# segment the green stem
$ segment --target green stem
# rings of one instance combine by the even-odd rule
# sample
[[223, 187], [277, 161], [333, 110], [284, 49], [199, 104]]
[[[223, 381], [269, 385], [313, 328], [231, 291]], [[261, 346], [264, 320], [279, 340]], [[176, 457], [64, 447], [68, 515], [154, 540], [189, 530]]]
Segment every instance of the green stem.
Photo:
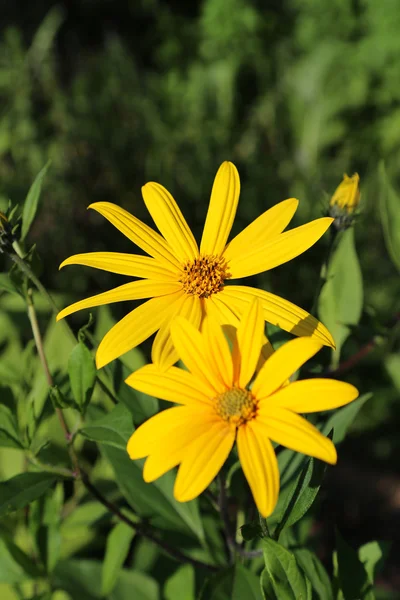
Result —
[[270, 534], [266, 519], [259, 513], [259, 521], [263, 537], [270, 537]]

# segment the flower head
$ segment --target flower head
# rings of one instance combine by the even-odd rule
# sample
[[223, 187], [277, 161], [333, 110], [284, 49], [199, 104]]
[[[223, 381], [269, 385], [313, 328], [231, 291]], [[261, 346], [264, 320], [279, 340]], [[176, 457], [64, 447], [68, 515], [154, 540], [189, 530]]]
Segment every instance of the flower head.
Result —
[[344, 229], [349, 227], [352, 223], [354, 214], [359, 204], [360, 200], [359, 175], [356, 173], [350, 177], [345, 174], [342, 181], [335, 191], [330, 201], [329, 215], [335, 219], [335, 226], [339, 229]]
[[144, 479], [150, 483], [175, 466], [180, 465], [174, 487], [175, 499], [183, 502], [195, 498], [207, 488], [222, 467], [236, 441], [240, 461], [260, 513], [266, 517], [273, 512], [279, 494], [279, 474], [277, 461], [271, 440], [289, 448], [334, 464], [337, 459], [334, 444], [299, 414], [329, 410], [349, 403], [359, 395], [357, 389], [350, 384], [328, 379], [311, 379], [290, 383], [288, 378], [323, 346], [319, 341], [310, 337], [302, 337], [289, 341], [274, 352], [264, 335], [264, 319], [261, 301], [255, 300], [250, 304], [238, 326], [231, 353], [222, 328], [211, 318], [206, 318], [201, 333], [185, 318], [177, 317], [171, 327], [173, 342], [188, 371], [174, 367], [162, 371], [157, 365], [147, 365], [130, 375], [125, 382], [133, 388], [180, 405], [160, 412], [135, 430], [126, 447], [132, 460], [147, 457], [143, 472]]
[[296, 335], [311, 336], [327, 345], [334, 346], [332, 336], [323, 325], [301, 308], [275, 295], [252, 287], [227, 284], [230, 280], [255, 275], [289, 261], [311, 247], [326, 231], [333, 219], [325, 217], [282, 233], [294, 214], [298, 204], [296, 199], [285, 200], [265, 212], [227, 244], [237, 207], [240, 188], [239, 176], [235, 165], [225, 161], [218, 170], [214, 183], [201, 242], [199, 247], [178, 206], [168, 191], [160, 184], [149, 182], [142, 189], [144, 201], [161, 235], [124, 210], [111, 203], [99, 202], [89, 206], [101, 214], [134, 243], [138, 245], [148, 256], [107, 252], [96, 252], [71, 256], [60, 265], [80, 264], [141, 279], [73, 304], [58, 313], [58, 320], [79, 310], [119, 301], [150, 299], [129, 313], [106, 334], [97, 350], [96, 361], [99, 368], [122, 355], [158, 331], [152, 348], [152, 361], [165, 368], [177, 361], [177, 355], [170, 336], [170, 324], [175, 315], [186, 317], [198, 330], [207, 315], [212, 314], [219, 322], [234, 325], [254, 297], [258, 297], [262, 303], [264, 319]]

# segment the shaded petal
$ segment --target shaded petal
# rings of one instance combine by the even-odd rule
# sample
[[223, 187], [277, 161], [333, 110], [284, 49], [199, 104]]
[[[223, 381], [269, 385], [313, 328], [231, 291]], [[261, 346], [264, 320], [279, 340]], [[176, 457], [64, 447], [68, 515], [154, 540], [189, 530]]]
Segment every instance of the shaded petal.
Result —
[[331, 464], [335, 464], [337, 460], [337, 455], [335, 447], [331, 440], [320, 433], [316, 427], [297, 414], [286, 409], [273, 406], [266, 401], [260, 405], [257, 420], [263, 425], [265, 433], [268, 437], [277, 443], [290, 449], [322, 460]]
[[167, 318], [161, 326], [154, 340], [151, 353], [152, 361], [162, 369], [166, 369], [174, 364], [179, 358], [178, 354], [173, 344], [170, 329], [172, 319], [178, 314], [188, 320], [197, 329], [199, 328], [202, 316], [202, 312], [200, 299], [196, 296], [184, 294], [181, 303], [177, 303], [173, 311]]
[[181, 502], [185, 502], [193, 499], [203, 492], [213, 480], [225, 462], [232, 448], [235, 438], [235, 429], [230, 427], [226, 422], [221, 420], [208, 427], [206, 432], [201, 436], [193, 440], [192, 444], [187, 448], [178, 472], [174, 488], [174, 495], [177, 500]]
[[240, 191], [240, 182], [239, 175], [235, 166], [231, 162], [225, 161], [220, 167], [216, 175], [211, 193], [211, 197], [203, 232], [200, 248], [200, 253], [204, 255], [218, 255], [222, 254], [233, 224], [236, 213]]
[[200, 415], [193, 412], [191, 420], [186, 422], [185, 425], [170, 431], [171, 435], [164, 437], [161, 444], [154, 448], [146, 461], [143, 471], [143, 476], [145, 481], [149, 482], [153, 481], [175, 466], [182, 462], [194, 440], [205, 434], [208, 435], [211, 428], [216, 422], [216, 415], [204, 412]]
[[268, 292], [255, 288], [244, 286], [225, 286], [223, 290], [217, 294], [225, 303], [230, 305], [234, 311], [242, 314], [250, 300], [255, 297], [259, 298], [262, 302], [264, 313], [264, 319], [268, 322], [281, 328], [297, 336], [311, 336], [319, 341], [323, 344], [335, 348], [334, 340], [325, 326], [306, 311], [292, 303], [280, 297]]
[[160, 282], [149, 280], [140, 280], [138, 281], [130, 282], [108, 291], [77, 302], [67, 307], [58, 313], [56, 320], [58, 321], [67, 316], [80, 310], [122, 301], [134, 300], [167, 295], [178, 292], [183, 286], [179, 283], [162, 281]]
[[233, 352], [234, 359], [234, 363], [240, 365], [238, 384], [240, 388], [245, 388], [253, 376], [260, 357], [261, 350], [263, 345], [265, 325], [262, 306], [261, 302], [255, 298], [248, 306], [241, 319], [240, 324], [237, 330], [236, 341]]
[[175, 367], [171, 367], [167, 370], [162, 370], [154, 364], [148, 364], [129, 375], [125, 381], [128, 385], [137, 390], [150, 395], [164, 400], [181, 404], [192, 404], [211, 405], [215, 391], [210, 386], [205, 386], [201, 380], [191, 373], [182, 369]]
[[171, 325], [171, 333], [173, 342], [179, 356], [187, 368], [202, 381], [204, 385], [211, 387], [214, 391], [214, 397], [226, 390], [226, 386], [221, 382], [218, 369], [211, 361], [209, 357], [203, 335], [190, 323], [185, 319], [178, 316], [174, 320]]
[[223, 253], [223, 256], [229, 261], [244, 252], [247, 253], [250, 247], [253, 249], [264, 244], [269, 240], [281, 234], [289, 223], [297, 209], [299, 201], [294, 198], [290, 198], [275, 205], [266, 211], [256, 219], [232, 240], [229, 243]]
[[119, 274], [135, 277], [141, 277], [158, 281], [178, 281], [179, 275], [178, 270], [173, 271], [168, 269], [166, 265], [151, 257], [132, 254], [128, 254], [112, 252], [92, 252], [71, 256], [61, 263], [60, 269], [68, 265], [83, 265]]
[[232, 278], [241, 278], [257, 274], [271, 269], [287, 262], [291, 260], [304, 252], [316, 243], [325, 232], [333, 221], [331, 217], [324, 217], [311, 222], [286, 232], [262, 244], [255, 247], [250, 244], [240, 250], [232, 256], [228, 263], [228, 268]]
[[164, 264], [168, 268], [173, 270], [180, 269], [181, 266], [177, 258], [175, 257], [171, 248], [164, 238], [154, 231], [144, 223], [125, 210], [114, 204], [107, 202], [96, 202], [87, 207], [95, 210], [101, 214], [129, 239], [149, 254]]
[[96, 360], [97, 368], [101, 368], [113, 360], [121, 356], [141, 343], [155, 332], [162, 324], [170, 311], [173, 312], [175, 302], [179, 302], [182, 296], [182, 292], [180, 291], [175, 293], [164, 296], [153, 298], [132, 311], [116, 324], [112, 328], [103, 339], [98, 348], [96, 355]]
[[203, 338], [206, 352], [211, 362], [214, 366], [215, 370], [218, 374], [221, 381], [226, 388], [233, 386], [233, 369], [232, 358], [229, 346], [227, 340], [219, 323], [210, 316], [209, 316], [204, 319], [203, 326]]
[[319, 351], [322, 347], [321, 343], [309, 337], [300, 337], [284, 344], [277, 349], [263, 365], [258, 374], [253, 384], [252, 391], [258, 399], [264, 398], [271, 395], [283, 385], [289, 377], [295, 373], [300, 367]]
[[278, 465], [274, 450], [263, 428], [256, 419], [240, 427], [237, 433], [237, 442], [239, 458], [242, 468], [250, 487], [258, 509], [262, 516], [267, 517], [271, 515], [277, 503], [279, 491], [279, 472]]
[[356, 399], [359, 394], [358, 390], [352, 385], [344, 382], [328, 379], [319, 379], [315, 379], [303, 380], [292, 383], [271, 396], [268, 401], [273, 406], [279, 406], [291, 410], [297, 413], [309, 413], [334, 409], [345, 405]]
[[199, 254], [198, 246], [190, 229], [177, 204], [172, 196], [161, 184], [150, 182], [141, 188], [144, 201], [156, 225], [161, 233], [167, 241], [178, 259], [183, 262], [196, 258]]
[[193, 421], [194, 410], [185, 406], [183, 407], [175, 407], [162, 411], [149, 419], [134, 431], [127, 444], [127, 451], [131, 459], [137, 459], [145, 457], [151, 453], [154, 449], [159, 447], [171, 434], [175, 434], [177, 429], [185, 429], [188, 423]]

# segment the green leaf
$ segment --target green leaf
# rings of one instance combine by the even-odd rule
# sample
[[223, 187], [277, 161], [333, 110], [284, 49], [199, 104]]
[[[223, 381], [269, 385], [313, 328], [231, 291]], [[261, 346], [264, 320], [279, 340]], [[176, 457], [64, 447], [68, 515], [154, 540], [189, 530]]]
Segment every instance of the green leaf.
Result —
[[134, 430], [133, 420], [130, 411], [122, 404], [117, 404], [107, 415], [96, 420], [80, 429], [79, 433], [89, 440], [99, 443], [110, 445], [126, 451], [126, 445], [127, 441], [132, 434]]
[[122, 493], [135, 512], [144, 517], [149, 518], [154, 526], [166, 527], [192, 533], [200, 540], [204, 540], [204, 532], [199, 512], [197, 500], [181, 503], [174, 499], [173, 492], [175, 473], [170, 471], [151, 484], [144, 482], [142, 472], [144, 460], [130, 460], [125, 448], [121, 449], [110, 445], [102, 444], [101, 448], [103, 453], [112, 465], [117, 483]]
[[2, 534], [0, 541], [0, 583], [7, 584], [18, 584], [27, 579], [31, 579], [41, 575], [40, 571], [30, 557], [27, 555], [10, 540], [6, 539], [6, 535]]
[[306, 462], [300, 473], [284, 491], [284, 502], [282, 508], [282, 516], [277, 528], [277, 532], [281, 532], [284, 527], [288, 527], [299, 521], [308, 510], [314, 501], [320, 488], [326, 468], [326, 464], [321, 461], [312, 458]]
[[[81, 560], [68, 560], [60, 562], [57, 566], [54, 572], [54, 578], [55, 586], [68, 592], [72, 598], [82, 600], [93, 600], [98, 598], [102, 598], [101, 583], [102, 566], [100, 562], [92, 560], [79, 559]], [[147, 600], [160, 600], [158, 585], [156, 581], [148, 575], [142, 573], [134, 570], [122, 570], [119, 577], [116, 585], [112, 592], [107, 596], [107, 600], [130, 600], [134, 599]]]
[[380, 185], [380, 212], [385, 242], [389, 254], [395, 266], [400, 270], [400, 197], [394, 189], [389, 180], [383, 162], [381, 162], [379, 166], [378, 176]]
[[70, 355], [68, 365], [68, 371], [73, 395], [78, 406], [81, 412], [85, 412], [93, 392], [96, 376], [96, 367], [91, 352], [81, 340], [74, 348]]
[[309, 550], [304, 548], [294, 549], [293, 552], [297, 562], [307, 576], [316, 595], [321, 600], [333, 600], [333, 594], [332, 585], [328, 575], [324, 567], [321, 562], [314, 553]]
[[17, 448], [19, 449], [23, 448], [23, 444], [20, 440], [17, 421], [15, 416], [9, 407], [3, 404], [0, 404], [0, 446], [5, 447]]
[[56, 479], [54, 475], [46, 473], [22, 473], [8, 480], [0, 482], [0, 517], [22, 508], [45, 493], [48, 488], [52, 486]]
[[35, 217], [38, 206], [43, 180], [50, 165], [50, 160], [38, 174], [30, 188], [24, 203], [22, 214], [21, 240], [24, 240]]
[[165, 600], [196, 600], [196, 591], [195, 572], [193, 566], [188, 564], [185, 564], [178, 567], [177, 569], [167, 580], [164, 587], [164, 594]]
[[358, 324], [362, 313], [363, 303], [363, 284], [361, 271], [355, 247], [354, 236], [354, 227], [341, 232], [338, 237], [338, 243], [328, 266], [326, 277], [318, 302], [319, 317], [332, 334], [336, 344], [336, 349], [333, 356], [333, 367], [338, 364], [342, 346], [351, 331], [351, 327]]
[[399, 392], [400, 390], [400, 353], [395, 354], [390, 354], [384, 358], [384, 362], [385, 368], [392, 380], [394, 385]]
[[61, 545], [61, 538], [60, 527], [64, 496], [63, 484], [59, 483], [55, 488], [30, 505], [29, 518], [29, 529], [36, 546], [36, 552], [40, 559], [48, 574], [52, 572], [60, 557]]
[[11, 293], [20, 295], [18, 290], [13, 283], [8, 274], [9, 273], [0, 273], [0, 290], [3, 290]]
[[200, 600], [262, 600], [260, 588], [259, 578], [253, 573], [237, 562], [234, 566], [210, 578], [201, 593]]
[[339, 587], [344, 596], [345, 600], [358, 600], [361, 598], [364, 600], [374, 600], [374, 595], [372, 590], [372, 586], [369, 580], [366, 569], [363, 564], [359, 559], [357, 551], [347, 544], [337, 530], [336, 535], [336, 550], [334, 558], [336, 565], [336, 574]]
[[134, 530], [125, 523], [120, 521], [111, 531], [107, 539], [105, 555], [102, 570], [102, 593], [105, 597], [113, 590], [128, 553], [134, 534]]
[[371, 585], [375, 582], [376, 573], [382, 568], [385, 559], [389, 551], [390, 544], [387, 542], [372, 541], [361, 546], [358, 551], [358, 557], [363, 564], [368, 577], [368, 579]]
[[311, 600], [312, 594], [311, 583], [303, 571], [298, 564], [294, 555], [281, 545], [270, 538], [264, 538], [262, 544], [265, 563], [265, 568], [261, 575], [261, 584], [264, 600]]
[[333, 441], [335, 445], [343, 441], [349, 428], [352, 424], [358, 413], [367, 400], [368, 400], [372, 397], [372, 393], [368, 393], [361, 396], [356, 400], [334, 412], [332, 416], [327, 421], [321, 430], [326, 436], [333, 428]]

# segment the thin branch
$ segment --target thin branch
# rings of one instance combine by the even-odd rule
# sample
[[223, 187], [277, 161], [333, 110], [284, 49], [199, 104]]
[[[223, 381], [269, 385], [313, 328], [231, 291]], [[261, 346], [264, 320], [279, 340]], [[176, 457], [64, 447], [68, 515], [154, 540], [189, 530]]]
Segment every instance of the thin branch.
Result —
[[188, 556], [183, 553], [179, 550], [171, 546], [159, 538], [142, 523], [136, 523], [120, 511], [120, 509], [114, 504], [108, 501], [102, 494], [90, 481], [86, 473], [81, 471], [82, 482], [90, 493], [98, 499], [108, 510], [133, 529], [134, 529], [136, 533], [152, 541], [167, 553], [170, 557], [174, 558], [180, 562], [192, 564], [194, 567], [206, 569], [210, 571], [217, 572], [219, 569], [213, 565], [208, 564]]

